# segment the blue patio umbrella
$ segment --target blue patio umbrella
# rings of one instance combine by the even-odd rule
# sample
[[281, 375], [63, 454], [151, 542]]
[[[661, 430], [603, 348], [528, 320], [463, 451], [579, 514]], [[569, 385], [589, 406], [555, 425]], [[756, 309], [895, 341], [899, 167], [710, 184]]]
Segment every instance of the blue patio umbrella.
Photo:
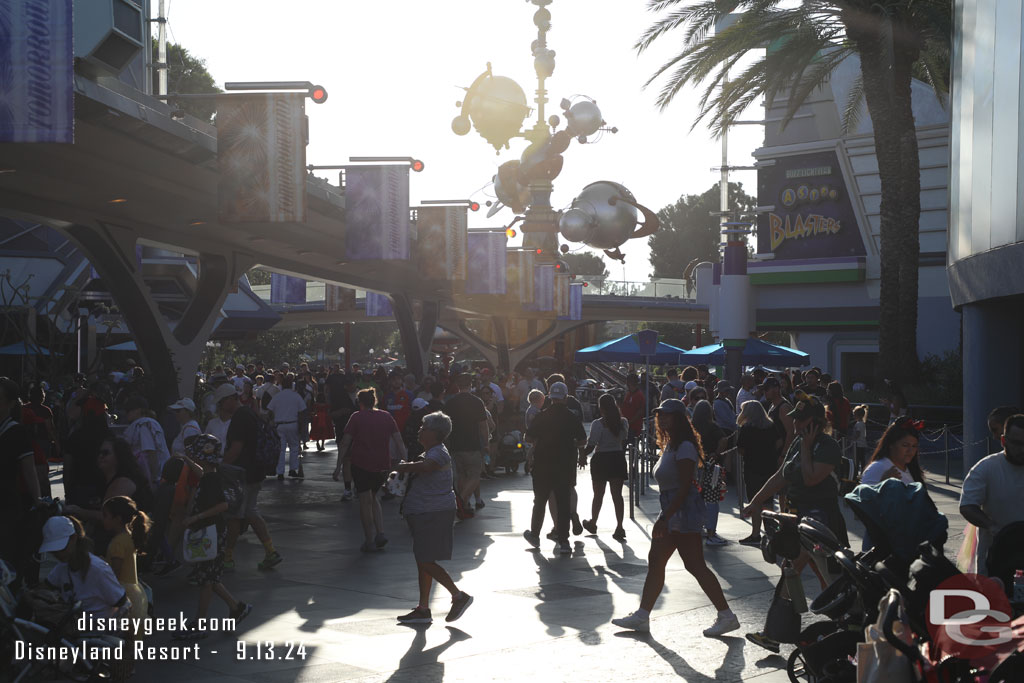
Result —
[[137, 351], [137, 344], [133, 341], [126, 341], [106, 347], [104, 350], [113, 351]]
[[641, 354], [636, 334], [608, 341], [576, 351], [575, 356], [575, 362], [623, 362], [659, 364], [675, 364], [683, 351], [677, 347], [659, 342], [657, 346], [655, 355], [647, 356]]
[[[742, 359], [743, 365], [768, 365], [776, 367], [809, 366], [811, 362], [809, 354], [790, 348], [771, 344], [755, 338], [748, 338], [744, 347]], [[719, 343], [702, 347], [681, 353], [678, 360], [679, 364], [689, 364], [702, 363], [710, 365], [725, 365], [726, 352], [723, 344]]]

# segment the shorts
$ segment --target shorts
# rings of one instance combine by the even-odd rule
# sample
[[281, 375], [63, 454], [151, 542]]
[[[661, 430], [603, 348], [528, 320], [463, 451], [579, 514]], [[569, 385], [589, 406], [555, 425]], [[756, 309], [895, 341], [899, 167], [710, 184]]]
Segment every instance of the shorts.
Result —
[[[681, 533], [702, 533], [704, 528], [706, 513], [706, 508], [701, 493], [692, 485], [686, 499], [678, 511], [667, 519], [670, 532]], [[671, 502], [678, 489], [672, 489], [660, 493], [659, 500], [663, 512]]]
[[456, 509], [412, 514], [407, 514], [405, 518], [409, 526], [413, 541], [413, 551], [415, 560], [420, 563], [428, 563], [451, 559], [453, 548], [453, 532]]
[[470, 476], [481, 472], [484, 466], [484, 460], [482, 451], [455, 451], [451, 454], [457, 470], [465, 476]]
[[618, 451], [595, 453], [590, 462], [590, 469], [591, 477], [594, 482], [607, 482], [613, 480], [628, 480], [628, 474], [626, 460], [624, 452]]
[[245, 483], [242, 489], [243, 493], [241, 503], [236, 503], [234, 511], [224, 513], [226, 519], [246, 519], [254, 517], [259, 514], [258, 503], [258, 495], [261, 488], [261, 482]]
[[356, 492], [358, 493], [369, 492], [375, 494], [386, 482], [389, 472], [376, 472], [364, 469], [355, 465], [351, 465], [351, 472]]

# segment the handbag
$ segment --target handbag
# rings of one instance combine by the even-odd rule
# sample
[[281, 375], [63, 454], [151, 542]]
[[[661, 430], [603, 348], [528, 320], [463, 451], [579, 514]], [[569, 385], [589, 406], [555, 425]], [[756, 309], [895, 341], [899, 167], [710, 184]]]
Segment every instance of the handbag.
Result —
[[798, 643], [801, 630], [801, 617], [795, 610], [792, 600], [782, 596], [782, 587], [786, 581], [784, 576], [777, 585], [766, 619], [763, 630], [764, 635], [771, 639], [781, 643]]
[[217, 540], [217, 531], [216, 524], [212, 524], [197, 530], [185, 530], [182, 550], [183, 558], [186, 563], [199, 563], [214, 560], [218, 555]]

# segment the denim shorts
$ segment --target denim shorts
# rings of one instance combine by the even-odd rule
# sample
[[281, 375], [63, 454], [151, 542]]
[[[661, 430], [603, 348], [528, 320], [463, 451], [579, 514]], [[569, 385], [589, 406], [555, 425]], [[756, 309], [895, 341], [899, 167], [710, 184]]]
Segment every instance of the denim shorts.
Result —
[[[667, 518], [669, 531], [679, 533], [702, 533], [704, 527], [706, 512], [706, 506], [700, 493], [695, 487], [691, 487], [685, 500], [678, 511], [673, 515]], [[668, 507], [676, 494], [677, 488], [660, 492], [659, 501], [663, 512]]]

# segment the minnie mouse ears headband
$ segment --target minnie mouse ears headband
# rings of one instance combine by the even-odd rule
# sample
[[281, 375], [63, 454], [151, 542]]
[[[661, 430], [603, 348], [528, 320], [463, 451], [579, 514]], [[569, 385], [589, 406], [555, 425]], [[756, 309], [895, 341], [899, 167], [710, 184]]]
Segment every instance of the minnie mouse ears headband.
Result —
[[909, 418], [905, 418], [902, 422], [895, 424], [898, 428], [919, 433], [924, 429], [925, 424], [922, 420], [915, 421]]

